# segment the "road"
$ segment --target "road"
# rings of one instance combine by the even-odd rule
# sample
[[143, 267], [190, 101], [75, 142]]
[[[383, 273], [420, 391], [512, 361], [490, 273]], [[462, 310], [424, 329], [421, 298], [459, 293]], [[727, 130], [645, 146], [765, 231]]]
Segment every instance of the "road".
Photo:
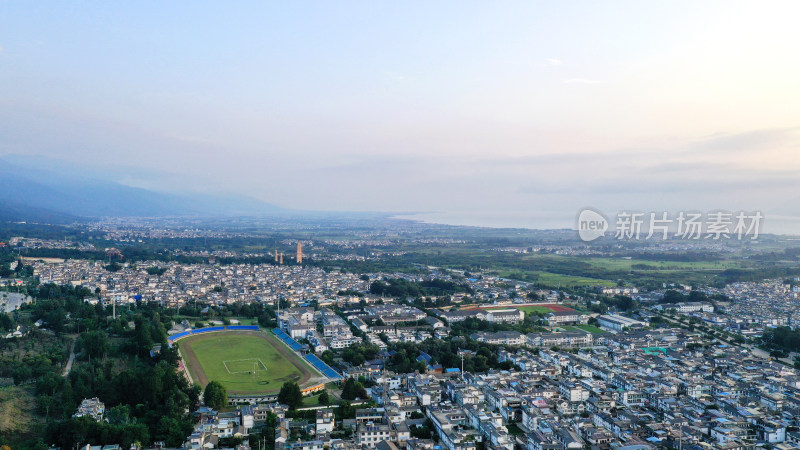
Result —
[[70, 355], [64, 371], [62, 375], [64, 377], [68, 376], [72, 368], [74, 362], [75, 356], [75, 352], [74, 352], [77, 340], [77, 336], [76, 335], [73, 339], [70, 350]]

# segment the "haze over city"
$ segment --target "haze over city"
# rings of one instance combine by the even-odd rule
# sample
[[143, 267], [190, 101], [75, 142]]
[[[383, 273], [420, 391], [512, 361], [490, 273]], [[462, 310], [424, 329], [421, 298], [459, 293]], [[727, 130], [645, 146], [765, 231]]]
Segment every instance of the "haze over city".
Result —
[[173, 2], [166, 4], [3, 2], [0, 12], [0, 159], [73, 172], [159, 192], [245, 195], [285, 208], [330, 211], [430, 212], [441, 220], [535, 227], [570, 226], [578, 208], [662, 210], [702, 209], [761, 210], [777, 216], [799, 216], [800, 162], [798, 145], [800, 108], [800, 29], [795, 25], [800, 8], [796, 2], [683, 2], [502, 3], [462, 2], [211, 3]]

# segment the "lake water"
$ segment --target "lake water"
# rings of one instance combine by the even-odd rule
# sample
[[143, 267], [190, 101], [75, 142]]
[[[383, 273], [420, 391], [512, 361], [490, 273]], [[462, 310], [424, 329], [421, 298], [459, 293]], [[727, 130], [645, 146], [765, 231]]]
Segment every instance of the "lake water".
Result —
[[[578, 212], [568, 213], [527, 211], [511, 212], [463, 211], [438, 211], [415, 214], [399, 215], [393, 218], [417, 221], [426, 223], [495, 228], [555, 229], [576, 229], [576, 221]], [[765, 213], [762, 223], [761, 233], [768, 233], [800, 236], [800, 217], [776, 215]], [[606, 213], [606, 217], [612, 218]]]

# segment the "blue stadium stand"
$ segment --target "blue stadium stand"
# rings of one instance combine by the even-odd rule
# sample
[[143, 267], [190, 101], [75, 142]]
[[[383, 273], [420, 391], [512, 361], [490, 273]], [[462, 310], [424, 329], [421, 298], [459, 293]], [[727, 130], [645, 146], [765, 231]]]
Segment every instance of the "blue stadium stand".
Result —
[[181, 332], [167, 337], [167, 344], [171, 347], [174, 342], [182, 338], [192, 335], [209, 332], [222, 331], [230, 330], [228, 331], [259, 331], [259, 326], [224, 326], [222, 327], [211, 327], [203, 328]]
[[221, 327], [209, 327], [197, 329], [192, 331], [193, 334], [197, 334], [209, 332], [220, 331], [225, 331], [225, 327], [223, 326]]
[[[304, 357], [309, 363], [325, 376], [333, 380], [340, 380], [344, 378], [342, 376], [316, 356], [312, 354], [306, 354]], [[302, 345], [298, 343], [292, 338], [280, 329], [276, 328], [272, 330], [275, 335], [295, 351], [299, 351], [302, 347]]]
[[305, 355], [305, 359], [324, 375], [329, 378], [333, 380], [341, 380], [343, 377], [323, 361], [319, 359], [316, 355], [310, 354]]
[[183, 332], [177, 333], [167, 338], [169, 342], [174, 342], [174, 341], [179, 339], [190, 335], [192, 331], [187, 331]]
[[280, 329], [277, 328], [272, 330], [279, 339], [280, 339], [290, 347], [293, 351], [298, 351], [302, 349], [302, 345], [297, 342], [292, 338]]

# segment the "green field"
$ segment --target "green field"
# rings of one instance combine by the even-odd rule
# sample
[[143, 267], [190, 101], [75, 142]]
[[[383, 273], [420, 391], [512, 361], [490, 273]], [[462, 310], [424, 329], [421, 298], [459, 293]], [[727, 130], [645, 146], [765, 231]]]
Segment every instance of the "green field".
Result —
[[641, 270], [649, 270], [644, 268], [645, 265], [650, 270], [666, 271], [687, 270], [721, 270], [740, 267], [742, 265], [735, 261], [718, 260], [710, 261], [657, 261], [628, 258], [597, 258], [585, 258], [584, 261], [595, 267], [613, 270], [623, 270], [628, 271], [636, 269]]
[[500, 276], [527, 281], [537, 282], [549, 286], [575, 287], [590, 286], [613, 286], [617, 280], [622, 280], [638, 285], [649, 284], [659, 284], [665, 282], [708, 283], [718, 274], [725, 270], [745, 267], [747, 263], [737, 260], [719, 259], [707, 261], [688, 261], [650, 260], [620, 257], [593, 257], [546, 255], [525, 255], [520, 257], [517, 269], [499, 271]]
[[[794, 273], [773, 269], [774, 261], [763, 262], [738, 256], [758, 253], [746, 245], [733, 247], [733, 254], [726, 251], [698, 252], [668, 251], [661, 255], [651, 254], [634, 246], [619, 249], [606, 256], [559, 255], [534, 252], [525, 253], [497, 251], [496, 247], [505, 245], [523, 247], [527, 246], [526, 232], [506, 230], [488, 232], [495, 237], [503, 236], [503, 244], [498, 244], [481, 231], [482, 237], [463, 245], [429, 245], [398, 243], [394, 250], [401, 250], [409, 252], [399, 257], [388, 257], [379, 263], [382, 270], [393, 271], [407, 271], [411, 268], [419, 270], [421, 266], [432, 266], [493, 275], [508, 279], [534, 283], [541, 287], [557, 288], [610, 287], [620, 283], [642, 287], [656, 288], [666, 283], [677, 283], [701, 285], [752, 279], [759, 279], [758, 268], [769, 268], [778, 277]], [[777, 246], [759, 244], [779, 252], [794, 243], [787, 242]], [[567, 245], [574, 237], [544, 237]], [[361, 265], [362, 270], [378, 268], [378, 262]], [[792, 258], [781, 260], [784, 265], [794, 264]]]
[[259, 325], [258, 320], [259, 319], [253, 318], [239, 317], [235, 317], [240, 321], [240, 325]]
[[579, 276], [560, 274], [541, 271], [505, 270], [497, 271], [497, 275], [502, 278], [506, 278], [530, 282], [539, 283], [546, 286], [555, 287], [559, 286], [564, 287], [573, 287], [600, 286], [611, 287], [617, 285], [609, 280]]
[[210, 333], [184, 339], [179, 344], [184, 355], [184, 359], [192, 374], [194, 381], [204, 385], [213, 380], [222, 383], [230, 393], [240, 393], [273, 392], [279, 390], [285, 381], [295, 381], [301, 384], [310, 377], [310, 370], [297, 356], [286, 349], [274, 338], [261, 333]]
[[531, 313], [542, 314], [548, 314], [554, 311], [548, 307], [540, 306], [515, 306], [516, 309], [523, 311], [526, 315]]
[[302, 405], [304, 407], [311, 407], [320, 406], [319, 402], [319, 398], [320, 394], [315, 394], [303, 398]]

